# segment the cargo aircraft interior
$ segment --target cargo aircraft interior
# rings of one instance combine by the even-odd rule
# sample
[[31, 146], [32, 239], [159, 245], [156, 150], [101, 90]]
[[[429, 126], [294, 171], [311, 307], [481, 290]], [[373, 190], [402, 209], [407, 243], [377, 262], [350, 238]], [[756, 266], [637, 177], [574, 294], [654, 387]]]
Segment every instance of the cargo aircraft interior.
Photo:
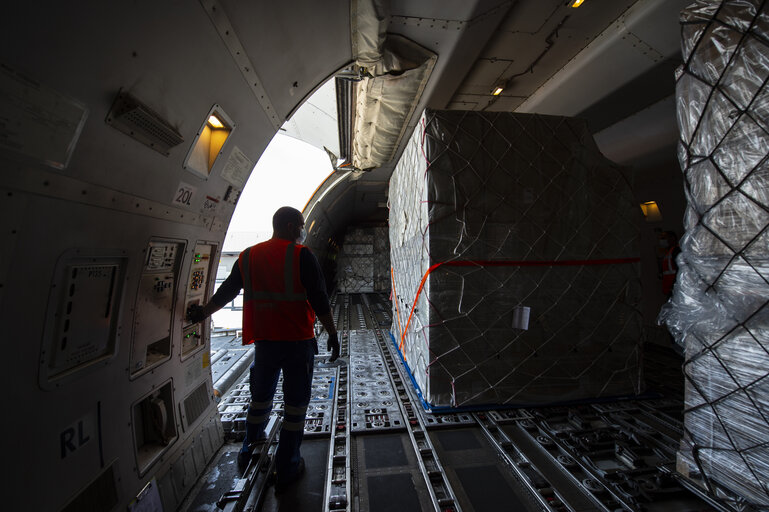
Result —
[[[383, 511], [699, 511], [742, 512], [769, 510], [769, 97], [769, 8], [765, 0], [207, 0], [32, 2], [4, 5], [0, 67], [0, 303], [8, 357], [3, 379], [10, 407], [4, 415], [4, 509], [59, 512]], [[206, 304], [238, 259], [223, 248], [230, 222], [251, 171], [277, 133], [287, 135], [327, 152], [327, 172], [302, 210], [309, 247], [322, 267], [342, 354], [332, 363], [325, 345], [329, 334], [316, 323], [318, 347], [301, 449], [307, 472], [280, 494], [272, 478], [285, 409], [279, 385], [267, 428], [245, 464], [237, 464], [250, 404], [249, 367], [255, 355], [239, 327], [190, 321], [190, 307]]]

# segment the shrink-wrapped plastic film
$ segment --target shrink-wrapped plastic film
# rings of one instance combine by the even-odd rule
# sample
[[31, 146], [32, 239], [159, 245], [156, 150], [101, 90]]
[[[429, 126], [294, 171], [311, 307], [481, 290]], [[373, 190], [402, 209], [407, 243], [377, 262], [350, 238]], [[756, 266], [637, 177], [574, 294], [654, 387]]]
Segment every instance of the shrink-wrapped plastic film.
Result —
[[374, 239], [373, 269], [374, 291], [390, 294], [391, 284], [390, 245], [388, 227], [372, 227]]
[[390, 279], [389, 240], [386, 227], [373, 227], [369, 228], [351, 228], [346, 232], [341, 249], [337, 265], [339, 274], [338, 279], [338, 286], [341, 293], [361, 293], [382, 292], [389, 293]]
[[624, 173], [601, 155], [583, 121], [561, 117], [524, 114], [425, 110], [392, 176], [389, 189], [391, 258], [393, 269], [393, 335], [428, 407], [449, 408], [503, 404], [516, 405], [559, 402], [638, 393], [641, 386], [641, 319], [638, 307], [640, 296], [637, 241], [641, 214]]
[[686, 230], [677, 262], [679, 269], [671, 300], [664, 306], [660, 316], [685, 351], [685, 432], [678, 458], [677, 471], [703, 485], [715, 496], [736, 502], [744, 500], [762, 509], [769, 508], [769, 291], [769, 91], [769, 11], [763, 2], [753, 1], [695, 2], [681, 13], [683, 64], [677, 76], [677, 112], [680, 131], [679, 158], [684, 177], [688, 205], [684, 221]]

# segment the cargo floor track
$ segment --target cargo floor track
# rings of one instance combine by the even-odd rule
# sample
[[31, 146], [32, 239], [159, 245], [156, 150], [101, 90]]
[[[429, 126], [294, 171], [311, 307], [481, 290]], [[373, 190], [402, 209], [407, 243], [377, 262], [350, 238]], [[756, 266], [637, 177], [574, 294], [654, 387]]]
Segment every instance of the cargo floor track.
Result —
[[[321, 355], [316, 360], [313, 390], [302, 448], [307, 470], [303, 479], [278, 496], [269, 480], [282, 410], [280, 384], [267, 440], [258, 447], [248, 468], [241, 474], [236, 463], [249, 399], [247, 371], [222, 398], [219, 407], [228, 440], [181, 509], [187, 512], [223, 510], [304, 511], [486, 511], [490, 510], [533, 511], [693, 511], [716, 510], [713, 503], [674, 475], [675, 455], [682, 432], [682, 391], [668, 382], [648, 383], [654, 392], [647, 398], [568, 406], [433, 414], [426, 412], [390, 337], [390, 302], [381, 294], [340, 294], [332, 303], [343, 349], [340, 361], [331, 365], [323, 354], [325, 334], [320, 336]], [[653, 347], [647, 350], [647, 364], [680, 372], [681, 360], [670, 349]]]

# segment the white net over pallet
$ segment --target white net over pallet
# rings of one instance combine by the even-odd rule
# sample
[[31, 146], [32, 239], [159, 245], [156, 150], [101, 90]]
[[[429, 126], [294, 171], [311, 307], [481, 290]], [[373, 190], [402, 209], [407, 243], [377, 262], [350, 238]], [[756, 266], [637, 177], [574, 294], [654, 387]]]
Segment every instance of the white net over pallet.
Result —
[[393, 272], [393, 333], [426, 401], [433, 406], [463, 407], [473, 405], [546, 403], [639, 393], [641, 384], [641, 328], [637, 243], [640, 213], [624, 173], [601, 156], [583, 121], [551, 116], [428, 110], [424, 114], [390, 180], [390, 237]]
[[766, 1], [696, 2], [681, 13], [684, 62], [677, 80], [677, 106], [680, 131], [679, 158], [684, 175], [688, 203], [677, 278], [672, 299], [659, 315], [685, 349], [684, 371], [686, 382], [685, 434], [678, 457], [678, 472], [704, 483], [711, 492], [729, 500], [748, 502], [769, 508], [769, 296], [769, 87], [769, 14]]

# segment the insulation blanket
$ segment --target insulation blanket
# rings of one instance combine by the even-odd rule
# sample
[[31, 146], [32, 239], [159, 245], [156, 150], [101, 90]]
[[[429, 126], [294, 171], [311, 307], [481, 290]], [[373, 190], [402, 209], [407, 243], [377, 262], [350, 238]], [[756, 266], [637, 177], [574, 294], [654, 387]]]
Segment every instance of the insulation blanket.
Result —
[[732, 502], [733, 509], [743, 509], [745, 501], [762, 510], [769, 509], [769, 299], [769, 86], [769, 12], [765, 2], [738, 1], [714, 2], [697, 1], [681, 13], [683, 65], [677, 76], [677, 111], [681, 136], [679, 158], [684, 175], [688, 205], [685, 220], [686, 233], [681, 242], [677, 278], [672, 297], [660, 315], [685, 351], [685, 390], [684, 433], [678, 458], [677, 471], [706, 487], [712, 496]]
[[601, 155], [583, 121], [559, 117], [521, 114], [425, 110], [392, 176], [389, 189], [391, 258], [393, 269], [393, 335], [427, 403], [436, 408], [503, 404], [526, 405], [634, 394], [641, 392], [641, 330], [638, 244], [640, 213], [625, 174]]

